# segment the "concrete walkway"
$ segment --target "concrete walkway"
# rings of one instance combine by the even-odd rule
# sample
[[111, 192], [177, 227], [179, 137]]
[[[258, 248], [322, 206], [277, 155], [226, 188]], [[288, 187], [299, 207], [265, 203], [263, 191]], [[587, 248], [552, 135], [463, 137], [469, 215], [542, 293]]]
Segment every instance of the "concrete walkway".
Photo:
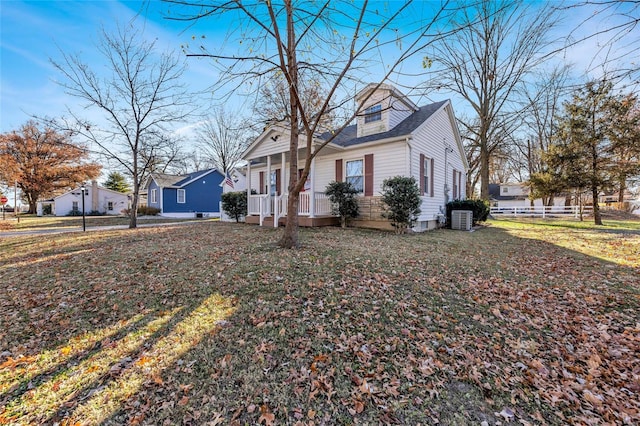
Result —
[[[72, 228], [50, 228], [38, 230], [34, 229], [33, 230], [13, 231], [0, 231], [0, 238], [6, 237], [40, 235], [48, 235], [66, 233], [72, 233], [83, 232], [81, 227], [76, 227]], [[137, 227], [140, 228], [156, 227], [175, 226], [187, 225], [198, 221], [183, 221], [181, 222], [166, 222], [146, 223], [138, 223]], [[100, 226], [86, 227], [86, 232], [101, 231], [124, 229], [129, 229], [129, 225], [113, 225], [109, 226]]]

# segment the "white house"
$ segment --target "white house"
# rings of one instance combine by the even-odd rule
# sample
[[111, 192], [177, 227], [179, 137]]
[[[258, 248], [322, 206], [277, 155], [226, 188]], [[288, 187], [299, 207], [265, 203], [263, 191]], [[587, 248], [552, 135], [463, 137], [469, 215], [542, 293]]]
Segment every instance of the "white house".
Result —
[[[529, 197], [530, 189], [527, 183], [500, 183], [498, 184], [489, 184], [489, 192], [491, 207], [496, 208], [501, 208], [540, 207], [544, 206], [543, 200], [539, 198], [533, 200], [533, 204]], [[559, 195], [553, 198], [553, 206], [558, 210], [564, 209], [567, 198], [565, 195]]]
[[[120, 215], [123, 211], [129, 207], [128, 195], [99, 186], [95, 180], [91, 185], [85, 186], [84, 203], [84, 212], [88, 214], [90, 212], [98, 212], [109, 215]], [[43, 206], [48, 204], [52, 206], [52, 214], [59, 216], [64, 216], [69, 215], [73, 210], [82, 213], [83, 204], [81, 186], [72, 190], [50, 200], [39, 201], [37, 207], [38, 216], [42, 216]]]
[[[384, 180], [398, 175], [414, 177], [419, 184], [422, 199], [421, 212], [414, 230], [419, 231], [435, 228], [444, 221], [445, 206], [448, 201], [465, 198], [465, 184], [468, 167], [451, 102], [447, 100], [419, 107], [391, 85], [383, 85], [376, 90], [376, 85], [370, 84], [357, 94], [356, 101], [361, 102], [363, 114], [357, 118], [356, 123], [347, 127], [319, 152], [311, 163], [310, 176], [300, 197], [299, 213], [301, 226], [317, 226], [336, 222], [331, 213], [331, 206], [324, 192], [330, 181], [349, 181], [360, 190], [360, 215], [355, 225], [389, 228], [389, 222], [382, 217], [381, 188]], [[266, 129], [248, 148], [242, 156], [247, 162], [247, 188], [249, 203], [247, 222], [274, 226], [282, 222], [286, 212], [289, 165], [289, 131], [281, 126], [273, 126]], [[303, 164], [307, 155], [305, 137], [300, 135], [299, 164]], [[330, 138], [330, 132], [314, 137], [313, 148]], [[250, 190], [255, 190], [258, 195], [252, 195]]]

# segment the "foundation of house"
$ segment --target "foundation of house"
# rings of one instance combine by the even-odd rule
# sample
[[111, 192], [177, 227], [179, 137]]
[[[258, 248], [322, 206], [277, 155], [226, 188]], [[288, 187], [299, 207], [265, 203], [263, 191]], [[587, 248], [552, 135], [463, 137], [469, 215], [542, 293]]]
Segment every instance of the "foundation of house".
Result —
[[[304, 227], [338, 226], [340, 225], [340, 221], [338, 217], [331, 216], [313, 217], [313, 218], [306, 216], [301, 216], [298, 218], [299, 226]], [[249, 224], [259, 224], [260, 220], [259, 216], [247, 216], [244, 221]], [[263, 226], [268, 227], [273, 227], [273, 216], [264, 217]], [[280, 226], [284, 226], [286, 222], [286, 217], [280, 217], [278, 225]]]

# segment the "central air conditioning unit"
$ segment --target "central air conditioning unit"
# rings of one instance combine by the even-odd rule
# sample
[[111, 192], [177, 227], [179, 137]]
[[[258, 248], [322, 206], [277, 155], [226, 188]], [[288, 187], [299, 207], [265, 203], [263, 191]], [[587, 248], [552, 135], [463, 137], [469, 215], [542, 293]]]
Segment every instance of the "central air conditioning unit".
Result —
[[453, 210], [451, 214], [452, 221], [451, 226], [452, 229], [461, 230], [467, 230], [467, 231], [471, 230], [472, 226], [473, 212], [465, 210]]

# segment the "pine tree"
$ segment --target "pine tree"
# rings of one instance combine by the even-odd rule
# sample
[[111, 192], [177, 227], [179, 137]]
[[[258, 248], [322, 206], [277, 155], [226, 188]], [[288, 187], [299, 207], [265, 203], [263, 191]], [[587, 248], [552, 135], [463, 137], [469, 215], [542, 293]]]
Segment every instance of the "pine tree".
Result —
[[126, 179], [125, 176], [118, 172], [111, 172], [108, 176], [106, 181], [103, 184], [104, 187], [111, 190], [123, 193], [127, 193], [131, 191], [129, 184]]
[[614, 148], [612, 137], [617, 131], [619, 115], [618, 103], [621, 99], [614, 94], [612, 82], [604, 81], [591, 81], [576, 91], [571, 100], [564, 103], [564, 113], [558, 121], [558, 130], [555, 136], [555, 146], [547, 159], [551, 167], [557, 169], [564, 185], [575, 190], [586, 189], [590, 192], [593, 204], [594, 224], [602, 225], [598, 197], [601, 191], [611, 188], [615, 179], [616, 167]]

